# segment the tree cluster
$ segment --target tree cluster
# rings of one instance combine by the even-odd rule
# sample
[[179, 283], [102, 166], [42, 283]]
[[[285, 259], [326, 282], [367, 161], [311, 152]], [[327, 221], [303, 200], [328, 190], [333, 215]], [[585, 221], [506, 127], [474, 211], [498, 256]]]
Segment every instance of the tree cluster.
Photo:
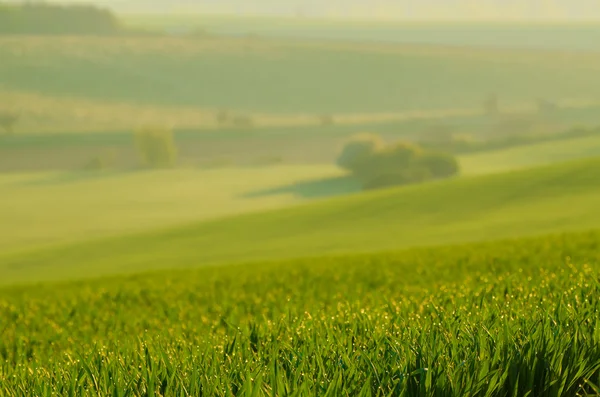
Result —
[[40, 3], [25, 3], [20, 5], [0, 5], [0, 34], [89, 34], [102, 35], [119, 33], [121, 29], [116, 16], [109, 11], [88, 5], [71, 5], [65, 6]]
[[459, 173], [459, 165], [457, 159], [449, 154], [425, 150], [417, 145], [403, 142], [387, 145], [378, 135], [361, 135], [350, 140], [343, 149], [337, 161], [339, 166], [351, 172], [362, 184], [365, 189], [370, 189], [424, 182], [430, 180], [448, 178]]
[[172, 167], [176, 164], [178, 153], [172, 131], [166, 128], [150, 127], [145, 127], [135, 131], [135, 141], [142, 163], [146, 166], [152, 168], [167, 168]]

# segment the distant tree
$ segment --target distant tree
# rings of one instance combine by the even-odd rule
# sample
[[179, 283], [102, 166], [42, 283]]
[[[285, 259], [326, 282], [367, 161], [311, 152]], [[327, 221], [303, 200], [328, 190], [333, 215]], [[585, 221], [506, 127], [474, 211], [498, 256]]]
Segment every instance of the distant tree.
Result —
[[165, 128], [149, 127], [145, 127], [135, 131], [135, 142], [144, 165], [153, 168], [169, 168], [176, 164], [178, 154], [172, 131]]
[[25, 2], [25, 4], [4, 6], [0, 5], [0, 34], [113, 34], [122, 32], [117, 18], [110, 11], [87, 5], [72, 5], [64, 6], [39, 2]]
[[14, 133], [14, 128], [17, 123], [19, 119], [19, 115], [15, 112], [4, 111], [0, 111], [0, 127], [4, 132], [5, 134], [9, 135]]
[[352, 137], [344, 146], [337, 160], [337, 165], [347, 170], [356, 174], [362, 172], [368, 161], [370, 161], [372, 156], [385, 148], [385, 143], [381, 137], [375, 134], [365, 133]]
[[422, 153], [422, 149], [416, 144], [405, 142], [400, 142], [388, 146], [382, 150], [380, 152], [377, 158], [382, 160], [382, 166], [390, 168], [407, 168], [414, 160], [418, 156]]
[[405, 142], [401, 142], [386, 146], [378, 135], [366, 134], [354, 138], [346, 144], [337, 161], [338, 165], [350, 171], [362, 184], [364, 189], [371, 189], [422, 182], [433, 179], [447, 178], [457, 174], [459, 170], [458, 162], [455, 157], [449, 154], [426, 151], [416, 144]]
[[459, 173], [460, 167], [457, 159], [452, 154], [437, 152], [423, 152], [418, 155], [415, 160], [415, 167], [420, 168], [427, 169], [432, 177], [437, 179], [448, 178], [453, 176]]

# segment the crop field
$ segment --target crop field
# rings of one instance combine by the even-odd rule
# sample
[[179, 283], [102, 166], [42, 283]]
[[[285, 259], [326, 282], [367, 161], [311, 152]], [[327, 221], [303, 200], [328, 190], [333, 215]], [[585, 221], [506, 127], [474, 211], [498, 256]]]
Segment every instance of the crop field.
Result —
[[[379, 24], [377, 29], [367, 25], [300, 21], [282, 27], [251, 19], [237, 25], [231, 20], [208, 18], [204, 27], [217, 35], [34, 36], [0, 35], [0, 396], [583, 396], [600, 395], [600, 89], [597, 27], [494, 28]], [[360, 132], [379, 135], [359, 142], [345, 163], [336, 161], [349, 138]], [[139, 26], [197, 25], [195, 20], [132, 19], [128, 23]], [[354, 42], [348, 27], [370, 34]]]
[[255, 115], [257, 121], [266, 125], [288, 125], [318, 123], [318, 115], [335, 114], [351, 120], [382, 120], [425, 112], [451, 114], [480, 113], [483, 98], [492, 93], [497, 94], [505, 107], [527, 108], [533, 106], [536, 98], [583, 103], [599, 103], [600, 85], [595, 75], [600, 66], [600, 55], [591, 52], [531, 51], [414, 45], [268, 40], [241, 38], [182, 38], [2, 37], [0, 42], [0, 98], [6, 103], [2, 106], [23, 107], [23, 127], [35, 132], [35, 128], [51, 131], [87, 129], [95, 130], [123, 128], [128, 121], [133, 127], [141, 122], [159, 122], [184, 126], [214, 126], [214, 112], [224, 108], [243, 114]]
[[135, 396], [327, 395], [388, 396], [440, 395], [445, 396], [571, 396], [598, 395], [600, 380], [600, 297], [598, 233], [589, 232], [501, 242], [372, 255], [336, 257], [153, 274], [66, 284], [12, 288], [0, 291], [0, 395]]

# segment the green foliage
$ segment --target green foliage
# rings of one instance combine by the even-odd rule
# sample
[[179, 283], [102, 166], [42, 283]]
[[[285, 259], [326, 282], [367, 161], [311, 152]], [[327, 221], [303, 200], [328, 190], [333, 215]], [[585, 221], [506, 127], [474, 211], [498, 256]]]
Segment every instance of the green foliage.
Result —
[[79, 396], [138, 395], [187, 396], [275, 395], [472, 396], [574, 396], [594, 393], [600, 382], [600, 299], [598, 234], [583, 234], [518, 241], [417, 250], [398, 253], [321, 258], [280, 263], [211, 268], [56, 285], [38, 285], [0, 291], [0, 395], [75, 395]]
[[415, 168], [419, 169], [420, 168], [427, 170], [433, 178], [440, 179], [448, 178], [457, 175], [461, 169], [457, 159], [452, 155], [447, 153], [429, 152], [421, 152], [414, 160]]
[[0, 34], [114, 34], [120, 32], [119, 24], [116, 18], [110, 11], [86, 5], [77, 5], [61, 6], [36, 2], [4, 7], [0, 7]]
[[347, 143], [337, 161], [338, 165], [348, 170], [358, 179], [362, 182], [365, 189], [371, 189], [423, 182], [432, 179], [446, 178], [455, 175], [459, 172], [459, 165], [457, 160], [450, 154], [427, 152], [417, 145], [403, 142], [385, 146], [382, 140], [375, 135], [365, 135], [353, 139]]
[[361, 172], [358, 170], [362, 169], [364, 163], [368, 161], [375, 153], [381, 151], [385, 146], [385, 142], [377, 134], [360, 134], [350, 139], [344, 146], [337, 160], [337, 165], [346, 170], [356, 173]]
[[153, 168], [166, 168], [174, 166], [177, 160], [177, 150], [172, 131], [164, 128], [148, 127], [139, 129], [135, 133], [135, 142], [144, 165]]

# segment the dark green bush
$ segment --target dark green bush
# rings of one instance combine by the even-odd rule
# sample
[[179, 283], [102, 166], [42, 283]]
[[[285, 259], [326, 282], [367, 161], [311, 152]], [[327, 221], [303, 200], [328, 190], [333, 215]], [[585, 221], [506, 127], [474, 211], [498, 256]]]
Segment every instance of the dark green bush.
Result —
[[337, 160], [337, 165], [344, 169], [356, 174], [362, 172], [373, 155], [385, 148], [385, 143], [379, 135], [371, 134], [360, 134], [350, 139], [350, 140], [343, 148]]
[[372, 189], [423, 182], [428, 180], [446, 178], [456, 175], [459, 171], [459, 164], [455, 157], [449, 154], [427, 151], [417, 145], [409, 143], [401, 143], [385, 146], [382, 140], [375, 135], [363, 135], [355, 138], [346, 145], [337, 161], [338, 165], [350, 171], [354, 177], [360, 181], [364, 189]]
[[24, 3], [4, 6], [0, 3], [0, 34], [91, 34], [95, 35], [116, 34], [123, 31], [116, 16], [108, 10], [89, 5], [79, 4], [67, 5], [45, 4], [45, 2], [21, 2]]
[[172, 131], [164, 128], [148, 127], [144, 127], [135, 132], [135, 142], [143, 164], [148, 167], [155, 168], [166, 168], [174, 166], [176, 163], [178, 154]]
[[376, 164], [380, 164], [382, 167], [394, 169], [406, 168], [410, 168], [411, 163], [422, 153], [422, 149], [418, 145], [404, 142], [400, 142], [386, 147], [378, 153], [373, 160]]
[[460, 167], [457, 159], [450, 154], [438, 152], [424, 152], [419, 154], [415, 161], [416, 168], [422, 168], [428, 170], [432, 177], [437, 179], [440, 178], [448, 178], [458, 174]]

